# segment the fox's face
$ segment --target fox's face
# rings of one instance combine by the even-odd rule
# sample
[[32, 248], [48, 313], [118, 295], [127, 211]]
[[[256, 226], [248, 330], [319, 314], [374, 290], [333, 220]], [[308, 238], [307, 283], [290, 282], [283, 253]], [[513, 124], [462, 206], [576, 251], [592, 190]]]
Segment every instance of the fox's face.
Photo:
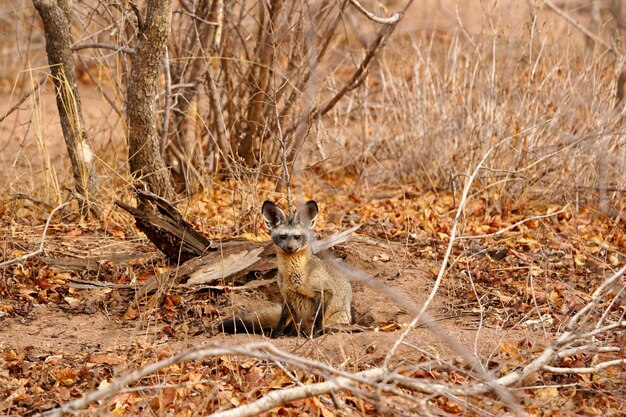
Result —
[[262, 214], [266, 225], [270, 232], [274, 244], [283, 252], [289, 254], [295, 253], [305, 248], [309, 245], [310, 237], [310, 233], [315, 224], [318, 212], [318, 207], [316, 201], [310, 201], [298, 209], [292, 217], [288, 218], [285, 215], [275, 204], [269, 201], [265, 201], [262, 207]]

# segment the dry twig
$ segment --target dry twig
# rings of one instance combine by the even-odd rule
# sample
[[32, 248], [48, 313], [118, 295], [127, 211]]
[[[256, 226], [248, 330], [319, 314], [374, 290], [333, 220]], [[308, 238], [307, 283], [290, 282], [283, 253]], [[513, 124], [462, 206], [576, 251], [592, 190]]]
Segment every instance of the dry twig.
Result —
[[60, 210], [68, 204], [68, 201], [54, 208], [49, 215], [46, 221], [43, 232], [41, 238], [40, 244], [37, 250], [21, 256], [17, 258], [0, 263], [0, 268], [12, 265], [23, 261], [31, 257], [38, 255], [43, 252], [43, 250], [48, 228], [52, 218], [56, 211]]
[[0, 117], [0, 124], [11, 114], [33, 94], [47, 81], [49, 75], [45, 75], [38, 81], [36, 85], [27, 92], [6, 112]]
[[558, 15], [567, 21], [571, 25], [583, 33], [587, 37], [603, 47], [614, 54], [621, 57], [623, 54], [614, 47], [608, 44], [603, 40], [595, 34], [575, 20], [575, 19], [559, 7], [551, 0], [544, 0], [545, 4]]
[[369, 11], [363, 6], [362, 6], [360, 2], [356, 0], [350, 0], [350, 3], [354, 6], [363, 14], [371, 20], [377, 23], [386, 24], [391, 24], [395, 23], [401, 19], [403, 12], [399, 12], [393, 13], [389, 18], [384, 18], [377, 16], [373, 13]]
[[[300, 386], [292, 388], [273, 391], [267, 394], [260, 399], [229, 410], [224, 411], [211, 414], [212, 417], [249, 417], [258, 415], [286, 403], [297, 400], [332, 393], [344, 389], [353, 389], [357, 383], [353, 378], [340, 377], [319, 383]], [[360, 377], [374, 382], [379, 380], [386, 373], [382, 368], [374, 368], [355, 374]]]

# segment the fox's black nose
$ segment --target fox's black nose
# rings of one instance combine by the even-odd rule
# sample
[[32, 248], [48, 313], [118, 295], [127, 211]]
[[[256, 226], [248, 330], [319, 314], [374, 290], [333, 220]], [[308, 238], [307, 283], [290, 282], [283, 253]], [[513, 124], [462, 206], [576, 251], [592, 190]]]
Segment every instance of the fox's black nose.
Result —
[[285, 252], [290, 253], [291, 253], [295, 252], [296, 248], [296, 247], [288, 245], [284, 247]]

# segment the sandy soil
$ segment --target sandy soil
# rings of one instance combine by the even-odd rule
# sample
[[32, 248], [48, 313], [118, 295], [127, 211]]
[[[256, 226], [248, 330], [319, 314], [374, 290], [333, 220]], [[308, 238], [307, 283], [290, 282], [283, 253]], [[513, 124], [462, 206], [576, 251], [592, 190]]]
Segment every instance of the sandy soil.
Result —
[[[360, 365], [381, 363], [412, 317], [393, 300], [406, 296], [418, 309], [423, 304], [432, 288], [436, 266], [434, 262], [410, 256], [410, 250], [401, 244], [384, 242], [360, 236], [338, 252], [346, 257], [345, 262], [372, 275], [376, 282], [389, 286], [395, 293], [391, 299], [363, 282], [353, 282], [355, 321], [364, 326], [371, 326], [372, 330], [350, 333], [340, 332], [328, 334], [312, 340], [301, 337], [285, 337], [269, 339], [259, 335], [223, 335], [210, 330], [217, 317], [188, 317], [173, 324], [142, 317], [131, 319], [124, 313], [134, 303], [134, 296], [127, 290], [120, 291], [115, 297], [120, 301], [108, 304], [114, 308], [107, 309], [96, 303], [71, 309], [66, 303], [37, 305], [25, 316], [3, 318], [0, 341], [20, 351], [25, 350], [40, 354], [95, 354], [108, 351], [126, 351], [145, 344], [167, 347], [172, 353], [204, 342], [217, 342], [233, 345], [268, 340], [288, 352], [323, 360], [337, 365], [345, 362]], [[514, 332], [499, 331], [489, 326], [478, 328], [476, 315], [461, 311], [451, 312], [455, 302], [437, 295], [427, 313], [436, 321], [433, 330], [420, 325], [411, 332], [395, 357], [394, 362], [413, 361], [427, 354], [436, 358], [461, 356], [467, 352], [476, 352], [483, 358], [494, 351], [502, 340], [516, 341], [529, 336], [518, 329]], [[268, 298], [275, 298], [275, 289], [270, 286], [261, 291], [224, 294], [215, 298], [199, 294], [186, 297], [178, 310], [184, 310], [190, 304], [216, 307], [223, 314], [228, 314], [233, 308], [237, 311], [261, 308], [269, 303]], [[94, 293], [103, 290], [79, 290], [75, 298], [85, 300], [95, 300]]]

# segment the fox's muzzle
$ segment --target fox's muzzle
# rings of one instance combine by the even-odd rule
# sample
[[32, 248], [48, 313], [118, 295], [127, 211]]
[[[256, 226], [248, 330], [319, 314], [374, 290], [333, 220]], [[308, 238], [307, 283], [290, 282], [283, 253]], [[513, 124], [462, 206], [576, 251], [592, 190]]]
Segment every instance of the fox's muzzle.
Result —
[[281, 249], [286, 253], [292, 254], [293, 253], [298, 252], [296, 251], [300, 248], [297, 246], [286, 245], [281, 247]]

